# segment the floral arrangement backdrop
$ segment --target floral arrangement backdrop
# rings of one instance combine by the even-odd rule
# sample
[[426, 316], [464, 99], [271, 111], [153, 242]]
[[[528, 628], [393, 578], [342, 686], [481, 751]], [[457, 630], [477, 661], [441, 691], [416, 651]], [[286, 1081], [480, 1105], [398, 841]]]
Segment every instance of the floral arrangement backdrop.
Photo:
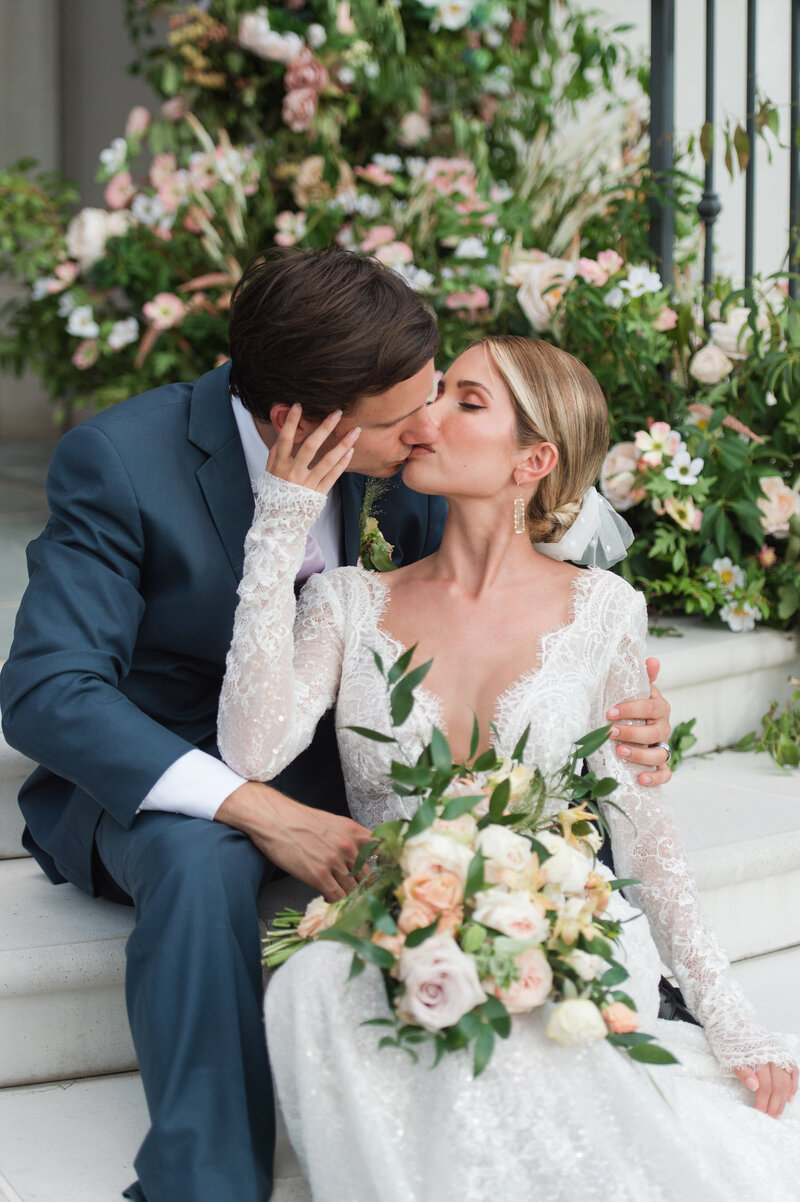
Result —
[[517, 332], [551, 339], [586, 362], [601, 381], [612, 410], [613, 441], [600, 486], [636, 530], [636, 541], [621, 570], [646, 590], [654, 613], [701, 613], [740, 631], [762, 621], [781, 628], [800, 623], [800, 311], [778, 278], [738, 291], [722, 280], [708, 296], [692, 284], [695, 184], [678, 171], [674, 191], [682, 267], [674, 280], [661, 281], [647, 252], [648, 198], [645, 74], [610, 31], [568, 2], [548, 0], [286, 0], [268, 7], [249, 0], [210, 0], [196, 5], [124, 0], [136, 62], [159, 98], [152, 110], [136, 108], [98, 163], [106, 207], [84, 209], [70, 185], [26, 162], [0, 174], [0, 268], [27, 285], [4, 312], [0, 364], [38, 370], [56, 402], [110, 404], [172, 378], [192, 379], [224, 359], [230, 293], [249, 255], [270, 245], [339, 246], [376, 257], [400, 273], [434, 308], [442, 334], [442, 367], [483, 331]]

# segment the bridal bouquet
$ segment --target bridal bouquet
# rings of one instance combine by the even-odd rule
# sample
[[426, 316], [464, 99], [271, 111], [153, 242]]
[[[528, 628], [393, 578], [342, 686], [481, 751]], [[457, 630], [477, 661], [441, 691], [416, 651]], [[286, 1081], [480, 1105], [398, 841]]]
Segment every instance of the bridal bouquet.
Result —
[[[311, 939], [338, 940], [353, 949], [352, 979], [370, 963], [381, 969], [393, 1017], [368, 1020], [388, 1029], [379, 1046], [397, 1046], [415, 1056], [414, 1045], [433, 1039], [436, 1063], [444, 1053], [472, 1045], [475, 1075], [490, 1061], [496, 1037], [507, 1038], [513, 1016], [550, 1004], [546, 1035], [565, 1046], [607, 1039], [646, 1063], [674, 1063], [674, 1058], [638, 1029], [635, 1003], [621, 988], [629, 973], [614, 955], [623, 925], [605, 915], [611, 892], [633, 882], [609, 879], [595, 867], [605, 825], [596, 803], [616, 788], [614, 779], [579, 774], [582, 760], [606, 741], [608, 727], [592, 732], [576, 743], [570, 758], [554, 779], [522, 764], [527, 730], [509, 758], [500, 758], [493, 749], [476, 756], [479, 734], [476, 720], [468, 762], [454, 764], [446, 737], [436, 728], [415, 764], [392, 761], [391, 782], [399, 796], [420, 798], [413, 818], [382, 823], [362, 850], [352, 872], [362, 880], [347, 898], [332, 904], [317, 896], [304, 912], [282, 910], [265, 941], [265, 964], [274, 968]], [[429, 663], [408, 671], [413, 648], [386, 671], [378, 654], [374, 657], [390, 691], [392, 726], [402, 726], [414, 704], [413, 690], [425, 677]], [[366, 738], [393, 744], [395, 737], [365, 728], [354, 728]]]

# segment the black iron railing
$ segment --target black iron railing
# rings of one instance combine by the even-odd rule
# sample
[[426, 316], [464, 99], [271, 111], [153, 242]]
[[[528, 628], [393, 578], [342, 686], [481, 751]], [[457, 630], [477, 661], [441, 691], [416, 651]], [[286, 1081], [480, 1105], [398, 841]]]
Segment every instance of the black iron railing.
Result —
[[[666, 281], [672, 276], [674, 227], [669, 199], [669, 185], [674, 156], [675, 0], [651, 0], [651, 169], [663, 193], [652, 205], [650, 244], [661, 265], [662, 278]], [[747, 0], [747, 38], [745, 94], [746, 132], [749, 142], [749, 157], [745, 171], [744, 267], [746, 280], [750, 281], [755, 269], [755, 234], [757, 103], [756, 72], [757, 0]], [[800, 63], [800, 0], [791, 0], [790, 67], [791, 75], [790, 120], [789, 269], [797, 273], [800, 247]], [[723, 207], [714, 186], [714, 153], [707, 150], [703, 192], [697, 208], [704, 227], [704, 282], [707, 287], [712, 283], [714, 270], [714, 225]], [[716, 0], [706, 0], [705, 91], [705, 130], [713, 129], [715, 120], [715, 60]], [[790, 280], [790, 295], [798, 296], [798, 279], [794, 278]]]

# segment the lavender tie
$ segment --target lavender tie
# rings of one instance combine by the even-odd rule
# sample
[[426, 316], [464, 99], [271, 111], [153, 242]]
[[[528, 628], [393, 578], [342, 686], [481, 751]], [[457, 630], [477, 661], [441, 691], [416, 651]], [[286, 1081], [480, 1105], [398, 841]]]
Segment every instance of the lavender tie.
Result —
[[322, 572], [325, 568], [325, 560], [320, 547], [313, 535], [309, 534], [307, 538], [304, 559], [295, 579], [295, 585], [301, 585], [313, 574]]

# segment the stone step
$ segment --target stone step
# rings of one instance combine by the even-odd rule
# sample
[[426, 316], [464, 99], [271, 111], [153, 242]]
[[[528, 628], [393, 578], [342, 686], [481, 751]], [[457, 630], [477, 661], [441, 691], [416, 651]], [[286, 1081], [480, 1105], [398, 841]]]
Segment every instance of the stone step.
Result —
[[662, 666], [657, 683], [672, 706], [671, 719], [673, 726], [696, 717], [695, 733], [699, 741], [688, 754], [695, 755], [734, 745], [749, 731], [760, 729], [760, 719], [774, 699], [785, 704], [793, 690], [789, 677], [800, 678], [800, 633], [786, 634], [762, 627], [749, 632], [736, 632], [714, 627], [696, 618], [677, 618], [663, 622], [679, 632], [680, 637], [657, 637], [651, 634], [648, 640], [648, 654], [659, 658]]
[[[5, 916], [0, 935], [0, 1086], [125, 1070], [135, 1064], [125, 1013], [123, 990], [125, 942], [133, 921], [130, 909], [86, 897], [70, 885], [51, 886], [30, 858], [0, 863], [0, 912]], [[729, 955], [736, 960], [800, 944], [800, 772], [782, 773], [765, 756], [729, 752], [689, 761], [681, 769], [670, 792], [706, 909]], [[262, 918], [289, 903], [302, 908], [312, 891], [287, 878], [272, 885], [262, 898]]]
[[[134, 1177], [133, 1158], [148, 1125], [145, 1101], [138, 1073], [116, 1075], [0, 1089], [0, 1201], [14, 1202], [111, 1202]], [[769, 1029], [800, 1033], [800, 1010], [796, 1003], [800, 979], [800, 948], [738, 962], [733, 973], [752, 998]], [[311, 1197], [279, 1118], [275, 1168], [276, 1183], [272, 1202], [311, 1202]]]
[[17, 802], [17, 795], [22, 784], [35, 767], [34, 763], [10, 747], [0, 733], [0, 860], [22, 857], [27, 855], [21, 844], [21, 840], [24, 824]]

